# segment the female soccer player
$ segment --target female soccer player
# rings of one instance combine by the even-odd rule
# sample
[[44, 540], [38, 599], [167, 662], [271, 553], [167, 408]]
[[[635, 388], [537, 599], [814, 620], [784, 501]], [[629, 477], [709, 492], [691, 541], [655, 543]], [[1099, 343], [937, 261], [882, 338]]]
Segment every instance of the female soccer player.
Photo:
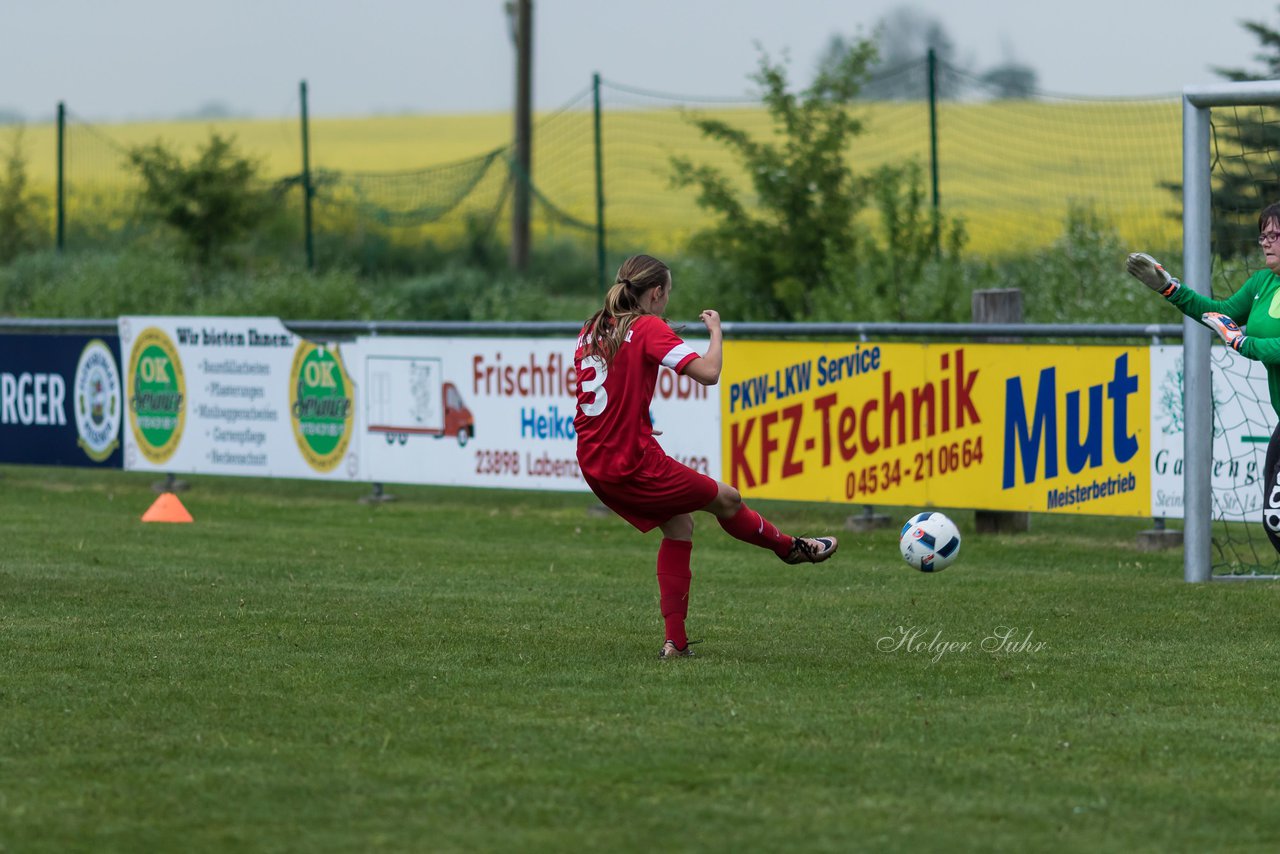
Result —
[[[1126, 266], [1129, 273], [1163, 296], [1187, 316], [1198, 319], [1220, 336], [1223, 341], [1245, 357], [1262, 362], [1267, 374], [1270, 399], [1274, 410], [1280, 415], [1280, 203], [1272, 203], [1259, 214], [1259, 243], [1264, 254], [1265, 268], [1255, 273], [1231, 296], [1221, 300], [1210, 299], [1186, 288], [1149, 255], [1134, 252], [1128, 256]], [[1280, 430], [1279, 423], [1271, 436], [1265, 460], [1263, 516], [1264, 528], [1273, 546], [1280, 552]], [[1248, 335], [1240, 329], [1241, 324], [1248, 326]]]
[[718, 382], [722, 366], [722, 336], [718, 312], [706, 309], [700, 316], [711, 338], [706, 354], [700, 356], [673, 332], [663, 317], [673, 284], [668, 266], [651, 256], [637, 255], [625, 260], [605, 298], [604, 307], [587, 320], [577, 342], [574, 362], [578, 370], [578, 400], [574, 423], [577, 439], [577, 457], [585, 480], [601, 502], [643, 533], [658, 527], [664, 535], [657, 556], [657, 575], [666, 634], [659, 658], [691, 657], [686, 631], [694, 510], [709, 511], [732, 537], [771, 550], [786, 563], [822, 562], [836, 552], [836, 537], [793, 537], [782, 533], [743, 503], [737, 489], [697, 472], [668, 456], [656, 441], [649, 413], [660, 364], [708, 386]]

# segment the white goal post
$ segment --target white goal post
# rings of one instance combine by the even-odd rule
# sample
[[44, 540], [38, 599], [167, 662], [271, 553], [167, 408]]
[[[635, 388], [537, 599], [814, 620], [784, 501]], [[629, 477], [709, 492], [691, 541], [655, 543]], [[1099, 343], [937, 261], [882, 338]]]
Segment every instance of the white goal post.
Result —
[[[1211, 197], [1211, 176], [1212, 164], [1210, 112], [1213, 107], [1280, 106], [1280, 81], [1273, 80], [1184, 87], [1183, 94], [1183, 226], [1184, 238], [1183, 261], [1184, 283], [1205, 296], [1212, 296]], [[1214, 334], [1187, 316], [1184, 322], [1184, 579], [1188, 582], [1205, 582], [1212, 578], [1211, 535], [1212, 402], [1210, 383], [1210, 347]]]

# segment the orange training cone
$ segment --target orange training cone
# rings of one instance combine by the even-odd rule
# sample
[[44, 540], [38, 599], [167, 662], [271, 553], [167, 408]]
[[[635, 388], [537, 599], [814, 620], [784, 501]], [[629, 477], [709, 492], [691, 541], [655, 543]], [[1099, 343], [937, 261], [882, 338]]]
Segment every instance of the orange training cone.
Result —
[[193, 518], [174, 493], [166, 492], [160, 495], [141, 518], [142, 522], [156, 522], [187, 523], [194, 522]]

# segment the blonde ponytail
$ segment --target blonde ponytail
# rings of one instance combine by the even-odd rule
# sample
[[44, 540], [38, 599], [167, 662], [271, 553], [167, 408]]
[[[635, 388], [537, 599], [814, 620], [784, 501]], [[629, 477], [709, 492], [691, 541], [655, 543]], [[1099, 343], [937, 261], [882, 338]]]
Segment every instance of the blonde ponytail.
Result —
[[670, 270], [664, 263], [648, 255], [637, 255], [627, 259], [619, 269], [615, 281], [606, 294], [603, 308], [588, 319], [584, 329], [584, 353], [602, 357], [607, 365], [611, 365], [632, 324], [647, 313], [642, 306], [641, 299], [650, 289], [670, 284]]

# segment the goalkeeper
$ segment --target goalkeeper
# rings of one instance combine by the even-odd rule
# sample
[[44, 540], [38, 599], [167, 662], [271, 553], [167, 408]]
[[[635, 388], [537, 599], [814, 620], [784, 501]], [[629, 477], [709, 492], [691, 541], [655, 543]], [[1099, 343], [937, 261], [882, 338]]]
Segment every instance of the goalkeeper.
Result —
[[[1280, 202], [1265, 207], [1259, 216], [1259, 244], [1264, 255], [1265, 268], [1255, 273], [1231, 296], [1221, 300], [1211, 299], [1184, 287], [1150, 256], [1143, 253], [1130, 253], [1125, 264], [1128, 272], [1165, 298], [1187, 316], [1197, 319], [1218, 334], [1224, 342], [1245, 357], [1262, 362], [1267, 373], [1269, 396], [1273, 408], [1280, 417]], [[1280, 462], [1280, 428], [1278, 424], [1271, 437], [1266, 454], [1263, 521], [1266, 532], [1273, 546], [1280, 552]]]

